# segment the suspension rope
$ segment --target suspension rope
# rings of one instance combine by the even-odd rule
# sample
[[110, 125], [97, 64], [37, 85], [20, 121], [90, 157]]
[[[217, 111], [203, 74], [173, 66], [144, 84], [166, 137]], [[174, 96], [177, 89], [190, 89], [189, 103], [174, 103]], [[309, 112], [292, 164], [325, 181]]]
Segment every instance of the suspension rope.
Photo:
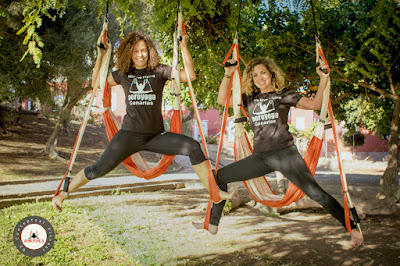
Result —
[[314, 9], [313, 0], [310, 0], [311, 4], [313, 18], [314, 26], [315, 34], [316, 38], [318, 38], [319, 40], [318, 29], [317, 31], [316, 20], [315, 11]]
[[236, 34], [238, 34], [239, 27], [240, 23], [241, 13], [241, 6], [242, 2], [243, 1], [239, 0], [239, 10], [237, 24], [236, 30]]
[[107, 0], [106, 11], [105, 19], [107, 19], [108, 21], [109, 11], [109, 0]]
[[[187, 78], [187, 82], [191, 99], [196, 120], [200, 135], [205, 157], [209, 159], [209, 154], [207, 144], [202, 126], [200, 114], [198, 109], [196, 97], [194, 91], [188, 70], [187, 63], [188, 60], [185, 55], [181, 48], [181, 54], [186, 76]], [[210, 160], [207, 160], [208, 177], [209, 185], [210, 201], [219, 202], [221, 199], [218, 192], [218, 188], [214, 176]], [[182, 28], [182, 32], [186, 33], [183, 22], [182, 14], [179, 12], [178, 20], [180, 24], [177, 26]], [[181, 36], [177, 36], [178, 38]]]

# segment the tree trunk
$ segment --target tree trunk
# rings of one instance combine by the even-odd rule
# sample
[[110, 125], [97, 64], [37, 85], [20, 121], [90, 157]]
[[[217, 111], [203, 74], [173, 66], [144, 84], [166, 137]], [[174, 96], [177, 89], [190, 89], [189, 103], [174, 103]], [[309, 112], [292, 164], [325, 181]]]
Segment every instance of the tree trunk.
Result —
[[5, 121], [4, 113], [1, 107], [0, 108], [0, 133], [5, 134], [7, 133], [7, 129]]
[[65, 127], [69, 120], [70, 115], [72, 109], [74, 105], [69, 105], [63, 108], [62, 108], [59, 114], [59, 117], [52, 134], [48, 140], [46, 144], [46, 148], [45, 152], [52, 158], [55, 158], [59, 155], [56, 151], [57, 141], [58, 143], [58, 138], [61, 132], [65, 131]]
[[185, 135], [190, 136], [191, 134], [191, 129], [188, 123], [187, 122], [191, 121], [193, 119], [194, 115], [194, 111], [192, 109], [187, 117], [182, 118], [182, 134]]
[[275, 171], [275, 172], [277, 183], [278, 190], [279, 194], [285, 194], [286, 192], [285, 178], [283, 174], [281, 172], [277, 171]]
[[17, 116], [13, 124], [16, 125], [18, 125], [20, 121], [22, 114], [22, 102], [20, 102], [19, 107], [17, 112]]
[[63, 135], [67, 135], [69, 134], [69, 130], [68, 128], [70, 121], [71, 112], [73, 107], [70, 108], [72, 109], [69, 109], [68, 113], [65, 113], [60, 122], [61, 124], [61, 132], [59, 132]]
[[394, 196], [395, 191], [395, 182], [397, 175], [398, 169], [398, 129], [399, 123], [400, 105], [399, 100], [396, 100], [394, 104], [393, 118], [390, 125], [391, 135], [389, 142], [389, 149], [388, 153], [389, 157], [387, 167], [380, 181], [381, 189], [380, 193], [378, 195], [378, 199], [384, 199], [391, 195]]
[[187, 116], [182, 119], [182, 123], [185, 123], [192, 120], [194, 116], [194, 112], [195, 111], [191, 110], [188, 116]]
[[50, 137], [46, 143], [45, 151], [50, 157], [54, 159], [57, 158], [58, 154], [56, 151], [57, 141], [58, 143], [58, 137], [60, 133], [61, 129], [61, 126], [58, 121], [53, 132]]
[[[45, 152], [47, 154], [52, 158], [57, 158], [58, 156], [56, 149], [58, 138], [61, 132], [65, 130], [68, 125], [72, 109], [83, 95], [87, 93], [88, 88], [82, 89], [80, 85], [75, 86], [69, 86], [64, 102], [62, 109], [60, 110], [59, 117], [54, 130], [52, 134], [46, 143]], [[71, 89], [75, 87], [77, 89]]]

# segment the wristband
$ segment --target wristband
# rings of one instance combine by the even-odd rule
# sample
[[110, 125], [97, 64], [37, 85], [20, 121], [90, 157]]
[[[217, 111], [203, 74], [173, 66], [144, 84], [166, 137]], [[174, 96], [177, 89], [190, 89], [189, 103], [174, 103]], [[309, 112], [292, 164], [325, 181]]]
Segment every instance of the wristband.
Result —
[[232, 77], [230, 75], [224, 74], [224, 78], [225, 77], [230, 79]]

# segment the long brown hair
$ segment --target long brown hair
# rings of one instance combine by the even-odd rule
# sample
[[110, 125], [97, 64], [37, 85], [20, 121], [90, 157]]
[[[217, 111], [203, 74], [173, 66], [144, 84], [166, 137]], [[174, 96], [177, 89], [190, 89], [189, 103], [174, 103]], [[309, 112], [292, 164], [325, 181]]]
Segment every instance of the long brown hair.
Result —
[[254, 92], [259, 90], [255, 85], [253, 81], [252, 73], [255, 66], [261, 64], [265, 66], [272, 75], [272, 80], [275, 84], [274, 90], [279, 93], [284, 89], [285, 81], [284, 73], [272, 59], [263, 57], [259, 57], [249, 62], [245, 69], [243, 73], [243, 78], [242, 82], [243, 86], [243, 91], [246, 95], [250, 95]]
[[133, 48], [139, 40], [144, 40], [147, 46], [148, 53], [149, 55], [146, 70], [152, 70], [159, 65], [160, 58], [153, 42], [150, 37], [143, 33], [134, 31], [130, 33], [122, 40], [118, 49], [115, 54], [116, 58], [116, 67], [120, 72], [126, 74], [130, 72], [134, 66], [132, 59]]

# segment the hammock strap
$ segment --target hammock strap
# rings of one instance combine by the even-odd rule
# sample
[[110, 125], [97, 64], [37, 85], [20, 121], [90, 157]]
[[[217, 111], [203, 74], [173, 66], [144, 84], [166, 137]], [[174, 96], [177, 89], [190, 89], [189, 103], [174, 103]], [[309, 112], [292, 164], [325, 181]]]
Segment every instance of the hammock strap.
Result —
[[[188, 70], [187, 63], [187, 59], [181, 48], [181, 53], [184, 67], [187, 79], [187, 82], [192, 103], [200, 135], [202, 144], [206, 158], [210, 158], [206, 142], [199, 112], [195, 95], [193, 88]], [[214, 174], [212, 170], [211, 164], [210, 160], [207, 160], [208, 175], [209, 187], [210, 199], [215, 202], [221, 201], [219, 194], [217, 185], [215, 181]], [[179, 16], [182, 16], [181, 12]]]
[[[70, 158], [68, 166], [68, 169], [64, 175], [56, 191], [54, 196], [57, 196], [63, 183], [67, 176], [70, 177], [73, 166], [80, 146], [87, 124], [93, 103], [95, 97], [98, 89], [104, 81], [101, 77], [102, 71], [103, 73], [105, 67], [101, 67], [99, 75], [97, 79], [93, 88], [92, 93], [87, 106], [84, 117], [81, 124]], [[106, 73], [108, 70], [108, 64], [111, 52], [111, 49], [109, 49], [104, 57], [101, 66], [107, 65]], [[104, 22], [102, 30], [103, 34], [103, 39], [107, 40], [107, 34], [108, 22]], [[68, 184], [65, 184], [66, 188], [63, 189], [65, 190], [67, 189]]]
[[[223, 144], [223, 140], [225, 132], [227, 119], [228, 115], [229, 105], [231, 95], [231, 91], [233, 80], [232, 75], [230, 78], [227, 95], [224, 108], [223, 117], [220, 133], [220, 136], [218, 146], [216, 162], [215, 171], [217, 174], [220, 158], [221, 152]], [[225, 58], [223, 62], [224, 65], [229, 58], [229, 57], [232, 53], [237, 43], [233, 43]]]
[[351, 233], [349, 210], [350, 209], [353, 215], [354, 222], [356, 223], [358, 230], [362, 233], [360, 225], [360, 221], [356, 210], [352, 202], [348, 189], [347, 179], [342, 167], [343, 163], [341, 158], [340, 155], [340, 150], [338, 144], [338, 140], [337, 133], [335, 127], [334, 118], [332, 108], [331, 101], [329, 101], [329, 115], [332, 122], [332, 129], [335, 142], [335, 146], [337, 157], [340, 174], [342, 187], [343, 188], [344, 200], [345, 223], [347, 230]]
[[321, 70], [325, 73], [329, 73], [330, 71], [329, 65], [326, 58], [325, 57], [320, 41], [317, 36], [315, 36], [316, 44], [316, 65], [319, 66], [321, 61], [323, 61], [325, 64], [327, 68], [328, 69], [323, 69]]
[[[358, 216], [357, 212], [352, 202], [348, 189], [347, 179], [345, 174], [343, 170], [343, 165], [338, 144], [338, 140], [335, 123], [334, 116], [332, 108], [331, 100], [329, 98], [328, 108], [329, 116], [331, 123], [332, 130], [334, 138], [336, 154], [337, 154], [338, 165], [340, 174], [344, 197], [344, 208], [345, 222], [347, 230], [351, 233], [350, 221], [349, 212], [352, 211], [353, 219], [357, 226], [358, 230], [362, 233], [360, 225], [360, 220]], [[325, 63], [329, 72], [330, 70], [327, 61], [323, 52], [322, 47], [319, 40], [316, 35], [316, 40], [317, 56], [316, 60], [323, 60]]]
[[179, 52], [179, 38], [181, 38], [182, 32], [182, 24], [183, 26], [182, 16], [178, 15], [181, 13], [178, 13], [176, 22], [175, 29], [173, 36], [174, 41], [173, 54], [172, 80], [171, 83], [171, 93], [174, 97], [174, 110], [180, 110], [180, 99], [181, 89], [179, 71], [180, 73]]
[[[239, 56], [239, 52], [237, 38], [237, 31], [232, 45], [224, 59], [223, 63], [224, 65], [229, 58], [233, 53], [233, 59], [236, 59], [239, 65], [237, 70], [231, 75], [229, 84], [224, 108], [222, 125], [221, 126], [220, 137], [218, 145], [217, 156], [215, 170], [215, 174], [217, 174], [223, 142], [228, 114], [230, 100], [232, 88], [234, 80], [235, 74], [239, 80], [240, 83], [240, 71]], [[212, 201], [210, 199], [209, 201], [205, 218], [204, 227], [207, 231], [209, 223], [212, 205]], [[241, 109], [245, 117], [247, 117], [246, 112], [241, 104]], [[246, 138], [249, 146], [250, 142], [246, 133]]]
[[[229, 58], [234, 52], [233, 60], [234, 59], [237, 61], [239, 65], [237, 69], [231, 76], [230, 78], [230, 82], [228, 87], [227, 96], [225, 103], [223, 115], [222, 125], [221, 126], [220, 137], [218, 145], [216, 164], [215, 171], [216, 173], [218, 170], [219, 162], [223, 144], [223, 138], [225, 133], [226, 127], [227, 118], [228, 114], [229, 106], [234, 78], [234, 77], [237, 72], [239, 79], [239, 83], [241, 79], [239, 59], [240, 58], [239, 54], [238, 37], [238, 33], [236, 32], [234, 40], [232, 45], [230, 49], [224, 59], [223, 63], [224, 65]], [[245, 110], [242, 104], [240, 104], [240, 108], [243, 115], [243, 116], [247, 118], [247, 115]]]

